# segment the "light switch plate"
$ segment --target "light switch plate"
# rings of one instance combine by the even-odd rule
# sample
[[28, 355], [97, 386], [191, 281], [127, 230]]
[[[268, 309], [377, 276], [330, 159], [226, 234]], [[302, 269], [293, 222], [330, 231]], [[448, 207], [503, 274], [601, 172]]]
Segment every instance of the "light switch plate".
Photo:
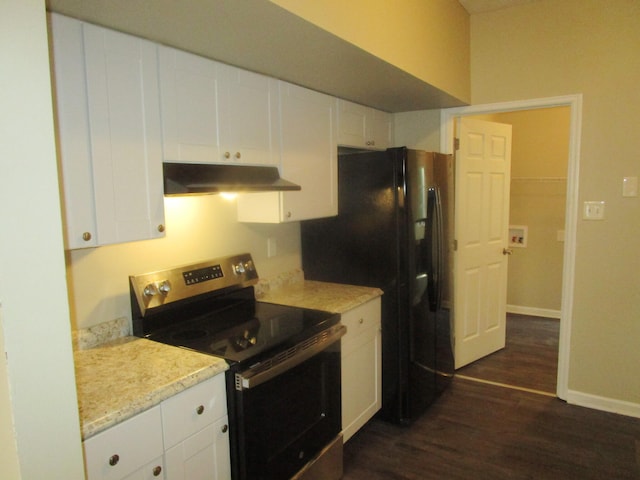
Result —
[[273, 237], [269, 237], [267, 240], [267, 257], [270, 258], [276, 256], [277, 252], [277, 246], [276, 239]]
[[604, 219], [605, 201], [585, 201], [584, 204], [583, 215], [583, 219], [588, 220], [600, 220]]
[[638, 177], [623, 177], [623, 184], [622, 193], [623, 197], [638, 197]]

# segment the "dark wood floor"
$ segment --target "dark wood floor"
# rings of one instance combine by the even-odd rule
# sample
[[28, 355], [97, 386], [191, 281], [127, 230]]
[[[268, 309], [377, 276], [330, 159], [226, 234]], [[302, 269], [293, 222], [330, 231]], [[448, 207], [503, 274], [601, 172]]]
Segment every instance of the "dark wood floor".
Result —
[[[552, 396], [479, 382], [456, 376], [450, 387], [427, 412], [410, 427], [401, 427], [374, 419], [345, 444], [344, 480], [437, 480], [530, 479], [542, 480], [593, 479], [640, 480], [640, 420], [570, 405]], [[474, 366], [481, 374], [496, 375], [497, 367]], [[530, 367], [517, 361], [506, 369], [510, 371]], [[494, 378], [490, 381], [507, 384], [507, 377]], [[528, 376], [515, 374], [512, 378], [522, 379]], [[536, 390], [548, 389], [537, 383]]]
[[558, 354], [559, 320], [525, 315], [508, 314], [506, 326], [506, 344], [505, 348], [458, 370], [457, 374], [464, 376], [532, 389], [553, 394], [556, 392], [556, 385]]

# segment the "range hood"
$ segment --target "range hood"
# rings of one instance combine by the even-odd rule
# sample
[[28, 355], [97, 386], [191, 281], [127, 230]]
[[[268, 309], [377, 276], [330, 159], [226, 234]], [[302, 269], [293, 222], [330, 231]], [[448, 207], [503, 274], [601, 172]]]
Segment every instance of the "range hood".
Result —
[[257, 192], [280, 191], [292, 191], [301, 190], [300, 186], [281, 178], [277, 166], [254, 166], [203, 164], [171, 163], [163, 163], [164, 183], [164, 196], [211, 194], [225, 192]]

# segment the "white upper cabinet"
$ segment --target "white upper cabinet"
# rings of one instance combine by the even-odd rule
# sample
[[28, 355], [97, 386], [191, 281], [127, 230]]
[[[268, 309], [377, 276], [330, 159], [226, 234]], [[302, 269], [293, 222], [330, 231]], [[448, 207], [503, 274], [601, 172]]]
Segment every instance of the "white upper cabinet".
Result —
[[163, 138], [164, 160], [168, 162], [211, 163], [219, 159], [220, 148], [218, 114], [218, 82], [216, 62], [202, 57], [160, 45], [159, 52], [162, 128]]
[[277, 165], [279, 160], [278, 109], [277, 80], [168, 47], [159, 47], [164, 161], [169, 162], [208, 163], [220, 164], [227, 163], [257, 165]]
[[147, 41], [58, 15], [52, 14], [53, 61], [58, 133], [63, 181], [67, 248], [72, 249], [160, 237], [164, 235], [164, 215], [161, 136], [156, 45]]
[[301, 191], [275, 192], [245, 194], [238, 197], [238, 221], [274, 223], [296, 221], [337, 215], [337, 165], [336, 98], [285, 82], [280, 82], [280, 107], [281, 157], [280, 172], [282, 177], [301, 186]]
[[223, 64], [217, 64], [219, 83], [219, 117], [221, 148], [221, 161], [253, 165], [277, 165], [279, 161], [278, 109], [278, 83], [276, 79]]
[[384, 150], [388, 148], [392, 145], [392, 130], [391, 115], [385, 112], [344, 100], [338, 99], [338, 144], [342, 146], [375, 150]]

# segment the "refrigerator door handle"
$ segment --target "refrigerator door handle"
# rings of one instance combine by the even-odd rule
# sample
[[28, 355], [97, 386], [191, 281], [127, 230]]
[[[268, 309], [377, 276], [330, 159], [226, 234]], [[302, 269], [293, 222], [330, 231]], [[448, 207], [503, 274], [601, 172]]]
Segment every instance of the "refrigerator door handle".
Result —
[[435, 230], [436, 238], [435, 244], [437, 249], [436, 254], [437, 261], [436, 272], [436, 286], [437, 296], [436, 311], [440, 309], [442, 304], [443, 288], [442, 282], [444, 279], [444, 257], [445, 253], [444, 230], [443, 214], [440, 188], [434, 186], [435, 194], [436, 226]]
[[440, 192], [439, 188], [434, 186], [428, 189], [428, 211], [431, 218], [429, 232], [425, 233], [430, 237], [428, 242], [426, 243], [429, 247], [430, 251], [426, 252], [430, 266], [430, 271], [428, 272], [429, 282], [428, 293], [429, 291], [429, 309], [434, 312], [440, 310], [442, 299], [442, 278], [444, 265], [443, 218]]

